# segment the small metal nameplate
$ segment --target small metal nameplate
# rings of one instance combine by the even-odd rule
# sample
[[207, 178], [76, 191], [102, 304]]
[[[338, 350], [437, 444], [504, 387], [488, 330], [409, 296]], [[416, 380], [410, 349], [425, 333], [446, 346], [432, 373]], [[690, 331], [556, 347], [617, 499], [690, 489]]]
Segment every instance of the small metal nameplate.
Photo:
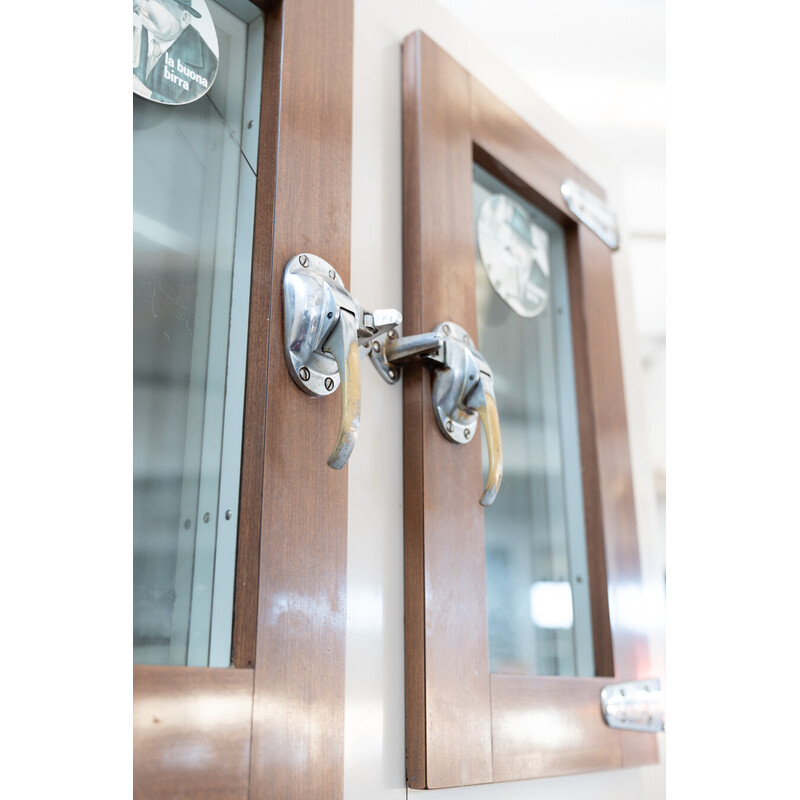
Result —
[[658, 679], [606, 685], [601, 691], [601, 708], [604, 721], [612, 728], [635, 731], [657, 733], [664, 730], [664, 699]]
[[569, 209], [613, 250], [617, 250], [619, 246], [619, 236], [616, 216], [601, 199], [571, 179], [566, 179], [561, 185], [561, 193]]

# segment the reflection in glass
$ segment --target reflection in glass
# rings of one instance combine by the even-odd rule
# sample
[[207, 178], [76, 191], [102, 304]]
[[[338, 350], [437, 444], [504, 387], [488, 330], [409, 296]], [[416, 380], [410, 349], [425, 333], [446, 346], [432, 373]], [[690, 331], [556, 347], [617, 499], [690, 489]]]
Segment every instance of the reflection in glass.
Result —
[[255, 156], [243, 138], [252, 100], [245, 92], [246, 83], [260, 87], [260, 46], [264, 26], [255, 7], [245, 21], [209, 0], [220, 43], [219, 77], [208, 94], [193, 103], [179, 106], [160, 105], [134, 95], [133, 364], [133, 640], [135, 663], [229, 666], [247, 322], [255, 183]]
[[[485, 514], [490, 670], [496, 673], [587, 676], [594, 675], [593, 651], [588, 586], [582, 488], [564, 237], [559, 226], [478, 166], [474, 166], [473, 217], [478, 232], [481, 206], [493, 195], [504, 194], [524, 211], [509, 217], [513, 230], [497, 232], [497, 246], [476, 247], [476, 265], [479, 349], [493, 369], [504, 450], [504, 474], [502, 490]], [[548, 257], [539, 259], [549, 275], [549, 297], [543, 299], [544, 308], [534, 316], [521, 317], [507, 297], [508, 278], [497, 290], [497, 265], [482, 264], [481, 253], [508, 250], [507, 271], [515, 263], [508, 243], [520, 237], [518, 216], [535, 226], [524, 238], [544, 243]], [[521, 264], [520, 286], [532, 268]], [[484, 448], [484, 470], [489, 464]]]

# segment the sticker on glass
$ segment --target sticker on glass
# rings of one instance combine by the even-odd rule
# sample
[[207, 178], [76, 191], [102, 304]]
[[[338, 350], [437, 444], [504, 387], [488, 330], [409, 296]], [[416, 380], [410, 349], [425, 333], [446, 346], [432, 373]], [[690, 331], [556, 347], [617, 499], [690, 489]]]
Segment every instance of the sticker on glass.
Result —
[[192, 102], [204, 95], [212, 85], [217, 73], [219, 48], [214, 24], [204, 0], [133, 0], [133, 92], [141, 96], [163, 104], [184, 104]]
[[533, 317], [541, 313], [546, 307], [549, 294], [550, 271], [549, 258], [549, 237], [546, 231], [534, 223], [527, 211], [505, 194], [494, 194], [484, 201], [479, 210], [477, 224], [477, 239], [479, 255], [492, 287], [515, 312], [524, 317]]

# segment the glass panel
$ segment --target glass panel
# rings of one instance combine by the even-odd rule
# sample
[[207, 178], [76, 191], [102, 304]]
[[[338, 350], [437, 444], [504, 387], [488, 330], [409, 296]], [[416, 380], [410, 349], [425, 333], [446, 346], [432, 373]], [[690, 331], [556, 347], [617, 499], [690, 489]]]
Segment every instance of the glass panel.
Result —
[[254, 213], [256, 151], [264, 28], [261, 12], [243, 0], [227, 3], [236, 14], [208, 0], [220, 44], [217, 79], [208, 94], [187, 105], [162, 105], [134, 96], [133, 171], [134, 180], [133, 273], [133, 639], [135, 663], [230, 666], [230, 653], [248, 309]]
[[[479, 349], [493, 369], [503, 443], [504, 475], [501, 491], [485, 515], [490, 658], [491, 672], [543, 675], [590, 676], [594, 674], [581, 473], [564, 237], [560, 227], [477, 165], [473, 180]], [[484, 442], [484, 472], [489, 468]]]

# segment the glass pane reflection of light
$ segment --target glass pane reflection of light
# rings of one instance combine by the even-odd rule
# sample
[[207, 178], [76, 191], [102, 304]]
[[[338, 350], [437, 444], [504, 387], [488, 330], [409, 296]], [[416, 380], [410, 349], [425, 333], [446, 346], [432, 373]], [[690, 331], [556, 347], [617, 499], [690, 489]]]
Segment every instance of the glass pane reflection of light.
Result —
[[531, 618], [536, 627], [551, 629], [570, 629], [573, 625], [573, 603], [570, 583], [565, 581], [534, 582], [530, 588], [530, 606]]

